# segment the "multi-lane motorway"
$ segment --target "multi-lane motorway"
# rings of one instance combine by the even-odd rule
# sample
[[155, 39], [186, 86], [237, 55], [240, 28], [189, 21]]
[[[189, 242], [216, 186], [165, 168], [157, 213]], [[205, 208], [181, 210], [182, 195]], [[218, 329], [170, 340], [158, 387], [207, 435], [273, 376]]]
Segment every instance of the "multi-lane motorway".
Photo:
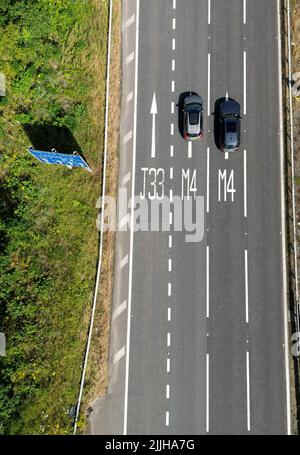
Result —
[[[124, 395], [119, 415], [125, 434], [286, 434], [290, 432], [286, 305], [284, 254], [284, 233], [280, 77], [280, 47], [279, 8], [277, 0], [137, 0], [130, 3], [134, 8], [124, 20], [124, 34], [130, 26], [136, 30], [134, 52], [127, 62], [133, 60], [135, 71], [134, 91], [130, 99], [134, 109], [132, 125], [132, 187], [134, 195], [140, 195], [150, 202], [153, 198], [204, 197], [204, 234], [200, 242], [192, 243], [186, 241], [186, 233], [174, 230], [174, 213], [169, 216], [170, 232], [132, 232], [128, 254], [128, 285], [126, 340], [124, 354]], [[228, 94], [240, 103], [242, 116], [241, 146], [239, 152], [227, 155], [217, 149], [214, 136], [215, 102]], [[204, 99], [204, 138], [189, 145], [181, 136], [178, 123], [181, 95], [190, 91], [198, 93]]]

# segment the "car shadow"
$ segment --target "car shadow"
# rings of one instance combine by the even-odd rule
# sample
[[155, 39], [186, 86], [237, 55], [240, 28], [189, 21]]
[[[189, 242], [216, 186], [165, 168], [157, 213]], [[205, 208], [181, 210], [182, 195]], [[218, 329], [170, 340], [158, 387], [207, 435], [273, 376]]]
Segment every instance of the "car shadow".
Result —
[[198, 93], [191, 91], [185, 91], [187, 92], [182, 92], [179, 97], [177, 106], [178, 110], [178, 131], [182, 138], [184, 138], [183, 125], [183, 118], [184, 120], [183, 111], [183, 107], [185, 98], [186, 98], [189, 96], [194, 95], [198, 96]]
[[221, 133], [219, 121], [218, 118], [219, 120], [220, 105], [225, 101], [225, 97], [224, 97], [217, 99], [214, 106], [214, 111], [212, 114], [214, 117], [214, 139], [217, 149], [221, 150]]

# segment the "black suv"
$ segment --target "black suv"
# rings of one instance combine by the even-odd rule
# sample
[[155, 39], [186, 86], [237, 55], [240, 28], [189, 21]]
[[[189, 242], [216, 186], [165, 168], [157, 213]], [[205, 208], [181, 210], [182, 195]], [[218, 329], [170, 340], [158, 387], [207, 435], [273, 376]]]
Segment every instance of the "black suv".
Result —
[[240, 140], [240, 104], [234, 100], [228, 98], [228, 93], [225, 99], [220, 105], [219, 110], [219, 118], [220, 140], [220, 147], [222, 151], [227, 152], [233, 152], [239, 150]]

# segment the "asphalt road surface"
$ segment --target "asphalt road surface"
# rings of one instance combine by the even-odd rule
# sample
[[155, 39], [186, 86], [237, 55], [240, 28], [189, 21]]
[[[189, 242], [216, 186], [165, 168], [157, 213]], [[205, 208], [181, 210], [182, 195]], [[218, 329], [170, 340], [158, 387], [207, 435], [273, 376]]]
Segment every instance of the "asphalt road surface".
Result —
[[[190, 198], [195, 215], [199, 200], [199, 214], [203, 203], [203, 235], [199, 224], [200, 242], [187, 242], [186, 231], [176, 230], [177, 217], [171, 207], [167, 215], [171, 231], [134, 232], [131, 248], [128, 334], [127, 339], [124, 432], [130, 434], [283, 434], [289, 433], [289, 407], [287, 397], [284, 302], [282, 228], [281, 156], [278, 31], [278, 0], [137, 0], [137, 32], [136, 134], [134, 138], [134, 192], [148, 202], [162, 198]], [[241, 145], [239, 152], [227, 155], [218, 150], [214, 136], [216, 103], [227, 93], [241, 104], [242, 122]], [[204, 138], [190, 145], [181, 137], [181, 100], [190, 91], [202, 95], [204, 102]]]

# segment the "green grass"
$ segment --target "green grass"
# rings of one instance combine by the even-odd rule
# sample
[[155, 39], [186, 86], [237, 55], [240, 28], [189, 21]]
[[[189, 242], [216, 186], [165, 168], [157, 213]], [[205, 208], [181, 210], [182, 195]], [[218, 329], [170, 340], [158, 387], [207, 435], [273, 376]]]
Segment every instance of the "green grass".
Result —
[[[5, 332], [7, 340], [7, 353], [0, 361], [0, 434], [63, 434], [72, 432], [72, 422], [68, 414], [71, 407], [76, 403], [95, 276], [98, 240], [95, 222], [97, 214], [95, 206], [99, 191], [103, 137], [104, 101], [108, 2], [77, 0], [0, 0], [0, 71], [5, 73], [7, 81], [7, 98], [0, 103], [0, 218], [0, 330]], [[50, 125], [68, 127], [95, 172], [93, 176], [84, 171], [40, 164], [27, 154], [26, 149], [31, 143], [23, 127], [27, 123], [34, 125]]]

